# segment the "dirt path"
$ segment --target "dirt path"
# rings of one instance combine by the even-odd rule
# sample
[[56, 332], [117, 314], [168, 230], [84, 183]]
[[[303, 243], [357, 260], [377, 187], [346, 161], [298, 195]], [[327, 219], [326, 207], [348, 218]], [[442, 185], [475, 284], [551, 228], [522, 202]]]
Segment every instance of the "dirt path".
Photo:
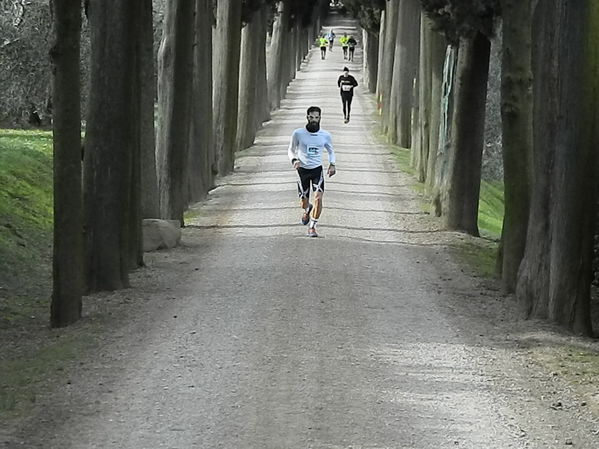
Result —
[[[450, 259], [445, 246], [466, 237], [441, 231], [438, 221], [421, 212], [418, 196], [409, 187], [412, 181], [400, 172], [386, 148], [374, 142], [373, 100], [360, 89], [355, 98], [351, 123], [344, 126], [336, 80], [344, 64], [358, 75], [362, 53], [358, 49], [355, 63], [345, 64], [338, 47], [323, 62], [315, 50], [289, 89], [289, 98], [261, 132], [255, 146], [239, 155], [234, 174], [223, 179], [207, 200], [195, 207], [200, 214], [186, 230], [180, 249], [147, 255], [148, 267], [134, 275], [134, 289], [86, 298], [86, 318], [79, 329], [92, 329], [101, 349], [66, 371], [59, 391], [39, 400], [39, 413], [23, 423], [5, 443], [6, 448], [82, 449], [97, 448], [249, 448], [255, 449], [338, 448], [470, 448], [474, 449], [599, 447], [599, 426], [586, 404], [555, 375], [541, 371], [529, 359], [529, 344], [534, 346], [539, 324], [515, 322], [501, 296], [461, 269]], [[299, 221], [294, 173], [285, 154], [290, 133], [304, 123], [305, 109], [314, 103], [323, 107], [323, 128], [332, 132], [337, 154], [338, 175], [326, 182], [325, 208], [320, 225], [321, 239], [308, 239]], [[340, 20], [333, 25], [337, 36], [356, 31]]]

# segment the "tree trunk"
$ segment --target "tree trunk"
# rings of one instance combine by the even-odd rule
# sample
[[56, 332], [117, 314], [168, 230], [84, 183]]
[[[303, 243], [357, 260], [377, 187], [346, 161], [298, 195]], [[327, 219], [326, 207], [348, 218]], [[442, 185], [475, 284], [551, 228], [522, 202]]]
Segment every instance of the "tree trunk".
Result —
[[[142, 158], [142, 143], [154, 148], [154, 100], [153, 53], [153, 39], [152, 0], [139, 0], [130, 3], [134, 17], [132, 26], [135, 43], [133, 65], [134, 76], [130, 87], [133, 92], [131, 111], [132, 115], [130, 135], [132, 148], [132, 157], [129, 175], [130, 182], [129, 191], [129, 209], [126, 215], [128, 220], [128, 249], [129, 269], [133, 270], [144, 265], [143, 237], [142, 232], [142, 174], [141, 170]], [[143, 92], [146, 85], [151, 89], [151, 99]], [[152, 70], [152, 75], [150, 80], [144, 70]]]
[[382, 108], [383, 106], [382, 99], [383, 79], [386, 75], [382, 71], [385, 52], [385, 42], [387, 33], [386, 29], [387, 15], [387, 11], [383, 10], [381, 12], [378, 46], [377, 63], [377, 76], [375, 92], [376, 100], [376, 109], [378, 114], [382, 116]]
[[192, 91], [194, 25], [194, 3], [186, 0], [173, 0], [167, 4], [163, 33], [158, 56], [158, 114], [159, 118], [157, 126], [157, 154], [161, 218], [177, 220], [183, 225], [183, 214], [187, 206], [188, 194], [187, 166], [189, 155], [189, 140], [191, 125], [190, 114], [192, 109], [190, 92]]
[[82, 308], [83, 278], [83, 218], [81, 180], [81, 123], [80, 100], [80, 58], [81, 0], [53, 0], [50, 4], [52, 9], [54, 42], [50, 52], [52, 64], [54, 174], [54, 222], [53, 255], [53, 284], [50, 322], [52, 327], [63, 327], [80, 320]]
[[240, 68], [239, 101], [239, 114], [237, 137], [237, 148], [242, 149], [250, 147], [253, 143], [256, 136], [257, 126], [255, 118], [259, 114], [258, 87], [258, 73], [266, 68], [258, 66], [260, 60], [259, 53], [263, 48], [263, 32], [265, 32], [261, 19], [262, 15], [262, 11], [258, 9], [253, 15], [248, 24], [243, 28], [242, 35], [242, 44]]
[[212, 66], [212, 0], [196, 0], [195, 27], [195, 44], [193, 50], [193, 79], [192, 83], [193, 93], [191, 124], [191, 134], [189, 158], [189, 201], [193, 202], [201, 200], [214, 185], [214, 177], [216, 173], [213, 126], [213, 110], [212, 95], [213, 89]]
[[421, 16], [420, 48], [419, 67], [419, 92], [418, 99], [419, 103], [418, 114], [418, 128], [419, 128], [417, 145], [413, 145], [412, 152], [416, 151], [419, 153], [418, 160], [419, 161], [418, 174], [421, 181], [426, 181], [426, 171], [428, 164], [429, 153], [431, 152], [430, 140], [431, 132], [431, 119], [433, 109], [438, 109], [441, 104], [433, 105], [432, 100], [432, 81], [433, 77], [432, 62], [431, 34], [432, 32], [429, 20], [424, 13]]
[[436, 166], [440, 140], [441, 112], [443, 105], [442, 98], [443, 76], [444, 61], [447, 48], [447, 43], [443, 35], [433, 30], [431, 21], [427, 17], [425, 37], [430, 54], [430, 69], [431, 73], [430, 82], [430, 124], [428, 142], [428, 151], [425, 180], [425, 192], [430, 195], [434, 192]]
[[270, 103], [270, 111], [279, 109], [281, 100], [279, 87], [281, 83], [282, 59], [284, 45], [287, 16], [285, 12], [285, 5], [283, 1], [279, 1], [277, 7], [277, 14], [274, 21], [270, 47], [270, 51], [268, 56], [267, 67], [268, 96]]
[[449, 175], [447, 187], [447, 212], [445, 220], [448, 229], [463, 231], [478, 237], [478, 209], [481, 175], [482, 153], [484, 142], [484, 130], [485, 108], [490, 51], [490, 42], [484, 35], [477, 33], [473, 38], [461, 39], [458, 57], [455, 110], [452, 123], [452, 140], [449, 163]]
[[380, 81], [379, 90], [377, 94], [378, 102], [380, 106], [381, 120], [383, 128], [383, 132], [388, 132], [390, 116], [389, 115], [393, 72], [398, 21], [398, 6], [395, 1], [387, 2], [384, 18], [385, 16], [384, 33], [385, 31], [384, 41], [384, 47], [382, 53], [382, 57], [379, 61], [379, 67], [378, 71]]
[[363, 85], [367, 88], [370, 93], [376, 93], [378, 63], [379, 43], [378, 35], [369, 32], [363, 29], [362, 32], [363, 66]]
[[239, 70], [241, 39], [241, 8], [235, 0], [219, 0], [217, 5], [216, 52], [217, 59], [216, 64], [216, 75], [214, 79], [215, 135], [215, 140], [219, 174], [224, 175], [231, 172], [234, 167], [234, 156], [236, 149], [236, 141], [239, 88]]
[[141, 189], [142, 218], [159, 218], [159, 201], [156, 156], [155, 131], [155, 117], [156, 81], [154, 64], [153, 33], [153, 13], [151, 0], [144, 0], [141, 12], [141, 29], [139, 37], [142, 46], [140, 56], [141, 72], [142, 76], [141, 83]]
[[552, 17], [544, 16], [546, 26], [554, 25], [560, 32], [551, 49], [556, 64], [544, 70], [555, 71], [556, 84], [545, 86], [544, 95], [550, 95], [556, 99], [556, 109], [549, 108], [549, 113], [556, 112], [555, 116], [547, 116], [550, 122], [538, 125], [556, 124], [556, 136], [550, 147], [554, 152], [554, 156], [549, 223], [549, 241], [551, 245], [549, 255], [549, 286], [547, 302], [548, 318], [578, 333], [591, 335], [590, 310], [590, 291], [596, 197], [596, 149], [598, 141], [594, 124], [597, 116], [598, 82], [598, 58], [596, 25], [599, 18], [599, 7], [588, 1], [574, 3], [567, 0], [558, 0], [547, 6], [551, 11]]
[[519, 269], [516, 290], [516, 295], [525, 317], [548, 318], [548, 299], [550, 280], [551, 231], [549, 218], [551, 214], [552, 182], [554, 167], [554, 143], [557, 138], [557, 116], [560, 112], [560, 104], [556, 94], [559, 84], [559, 75], [554, 68], [557, 64], [557, 45], [558, 35], [554, 31], [559, 24], [553, 9], [560, 0], [552, 0], [536, 6], [533, 18], [533, 34], [535, 43], [532, 50], [533, 81], [533, 165], [531, 198], [525, 252]]
[[435, 215], [439, 216], [443, 215], [446, 208], [446, 195], [444, 190], [449, 173], [452, 133], [452, 118], [454, 111], [457, 62], [459, 51], [459, 47], [450, 44], [446, 49], [443, 68], [443, 79], [441, 87], [441, 101], [437, 153], [435, 160], [434, 178], [434, 182], [431, 188], [432, 192], [432, 203]]
[[270, 104], [268, 95], [267, 66], [266, 52], [267, 42], [266, 43], [269, 12], [269, 8], [263, 8], [261, 20], [263, 25], [263, 32], [261, 38], [262, 43], [260, 45], [259, 59], [258, 64], [264, 69], [258, 73], [258, 100], [259, 104], [258, 113], [256, 117], [257, 123], [259, 126], [264, 122], [270, 120]]
[[516, 286], [517, 274], [525, 249], [530, 199], [532, 160], [532, 109], [531, 28], [531, 0], [502, 0], [503, 30], [502, 53], [502, 81], [501, 85], [502, 111], [502, 146], [504, 174], [504, 195], [505, 209], [502, 236], [502, 255], [501, 270], [503, 287], [506, 292], [513, 292]]
[[138, 242], [130, 239], [137, 232], [131, 228], [132, 216], [137, 216], [141, 205], [132, 203], [135, 180], [131, 180], [140, 161], [134, 159], [139, 150], [139, 135], [140, 129], [139, 112], [141, 101], [139, 94], [139, 63], [137, 39], [139, 15], [138, 3], [126, 2], [122, 0], [90, 0], [87, 11], [90, 22], [92, 54], [91, 59], [91, 85], [88, 106], [88, 116], [85, 143], [84, 170], [84, 199], [87, 266], [87, 286], [90, 291], [113, 290], [128, 286], [128, 272], [132, 264], [132, 255], [137, 253]]
[[418, 74], [418, 68], [420, 33], [420, 20], [421, 8], [418, 0], [401, 0], [399, 8], [399, 16], [397, 46], [400, 52], [395, 56], [399, 61], [399, 84], [395, 128], [395, 133], [398, 145], [405, 148], [411, 148], [412, 113], [414, 104], [414, 81]]

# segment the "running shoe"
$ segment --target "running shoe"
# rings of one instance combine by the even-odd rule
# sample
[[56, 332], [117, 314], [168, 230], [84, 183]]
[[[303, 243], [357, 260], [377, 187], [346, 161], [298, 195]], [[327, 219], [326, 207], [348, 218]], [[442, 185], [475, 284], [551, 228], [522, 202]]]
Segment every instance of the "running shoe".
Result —
[[315, 228], [309, 228], [308, 231], [307, 236], [310, 237], [318, 237], [318, 235]]
[[309, 206], [309, 210], [302, 215], [301, 221], [302, 225], [307, 225], [310, 220], [310, 214], [313, 208], [313, 206], [311, 203]]

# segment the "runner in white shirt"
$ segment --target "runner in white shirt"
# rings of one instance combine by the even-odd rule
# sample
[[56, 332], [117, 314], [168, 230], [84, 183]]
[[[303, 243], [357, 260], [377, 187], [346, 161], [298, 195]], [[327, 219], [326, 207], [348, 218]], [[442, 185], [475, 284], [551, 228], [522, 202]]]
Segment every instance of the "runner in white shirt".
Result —
[[[320, 128], [321, 110], [318, 106], [310, 106], [307, 111], [307, 118], [308, 122], [305, 128], [298, 128], [293, 132], [288, 149], [288, 156], [293, 166], [298, 172], [299, 177], [298, 186], [298, 191], [300, 199], [300, 205], [304, 211], [301, 221], [304, 225], [309, 223], [308, 236], [317, 238], [316, 226], [322, 211], [322, 199], [324, 191], [324, 181], [322, 159], [325, 148], [327, 152], [329, 164], [327, 172], [329, 177], [335, 175], [335, 156], [330, 133]], [[311, 188], [314, 192], [313, 204], [309, 203]]]

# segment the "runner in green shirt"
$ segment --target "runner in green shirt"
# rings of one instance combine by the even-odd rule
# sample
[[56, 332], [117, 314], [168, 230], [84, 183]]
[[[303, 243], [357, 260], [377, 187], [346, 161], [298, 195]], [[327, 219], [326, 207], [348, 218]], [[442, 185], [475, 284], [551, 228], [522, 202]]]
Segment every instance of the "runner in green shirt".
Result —
[[340, 43], [342, 47], [344, 59], [345, 61], [348, 57], [348, 44], [349, 38], [345, 32], [344, 34], [339, 40]]

